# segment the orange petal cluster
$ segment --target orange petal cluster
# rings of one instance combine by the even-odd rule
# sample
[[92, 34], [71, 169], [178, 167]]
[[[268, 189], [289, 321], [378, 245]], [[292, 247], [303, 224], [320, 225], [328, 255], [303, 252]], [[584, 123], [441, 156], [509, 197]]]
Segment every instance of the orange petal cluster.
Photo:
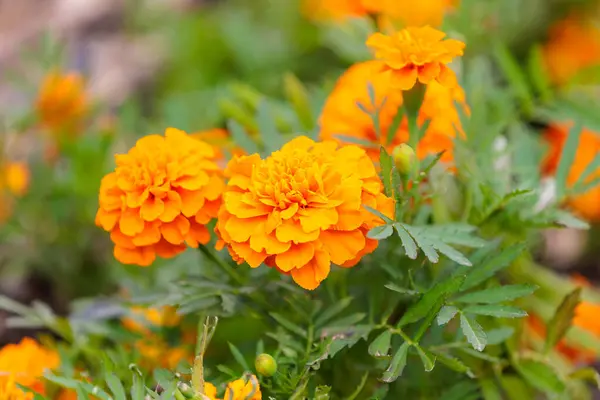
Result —
[[216, 231], [237, 263], [247, 262], [254, 269], [264, 262], [284, 273], [289, 273], [297, 284], [306, 289], [314, 289], [329, 275], [331, 263], [346, 267], [354, 266], [362, 256], [371, 252], [377, 247], [377, 241], [367, 238], [366, 234], [369, 229], [384, 222], [365, 209], [366, 205], [392, 217], [394, 202], [381, 193], [382, 185], [374, 166], [364, 150], [356, 146], [338, 147], [337, 143], [330, 141], [316, 143], [307, 137], [302, 136], [294, 139], [265, 159], [261, 159], [258, 154], [232, 159], [224, 172], [230, 177], [228, 186], [223, 195], [223, 205], [219, 213]]
[[104, 177], [101, 183], [96, 224], [111, 233], [111, 238], [115, 245], [113, 256], [122, 263], [146, 266], [152, 264], [156, 257], [170, 258], [186, 250], [186, 245], [193, 247], [208, 243], [211, 237], [205, 225], [218, 214], [224, 182], [216, 162], [213, 147], [191, 137], [184, 132], [173, 128], [168, 128], [164, 135], [150, 135], [138, 140], [135, 146], [126, 154], [116, 156], [116, 170]]
[[394, 88], [402, 90], [410, 90], [418, 81], [425, 84], [435, 81], [449, 88], [457, 86], [456, 74], [447, 66], [455, 57], [462, 56], [465, 44], [455, 39], [444, 39], [446, 34], [429, 26], [423, 27], [408, 27], [390, 35], [375, 33], [370, 36], [366, 43], [375, 53], [375, 57], [382, 62], [382, 69], [390, 75], [390, 85]]
[[181, 316], [176, 311], [176, 307], [167, 306], [159, 308], [133, 307], [130, 309], [132, 315], [128, 317], [123, 318], [121, 322], [128, 330], [141, 333], [148, 332], [148, 327], [173, 327], [178, 325], [181, 321]]
[[0, 221], [5, 220], [11, 213], [14, 201], [14, 197], [21, 197], [26, 193], [29, 185], [29, 170], [27, 164], [20, 162], [7, 162], [0, 166]]
[[[392, 127], [394, 119], [403, 103], [402, 92], [390, 88], [390, 76], [381, 72], [379, 61], [368, 61], [351, 66], [339, 79], [324, 106], [320, 119], [320, 135], [323, 140], [337, 140], [344, 143], [343, 137], [353, 138], [373, 144], [364, 148], [375, 163], [379, 160], [379, 146], [384, 145], [390, 154], [398, 144], [407, 142], [409, 138], [407, 118], [403, 119], [395, 133], [391, 137], [391, 143], [387, 142], [388, 132]], [[456, 136], [464, 134], [455, 102], [459, 104], [465, 114], [469, 115], [470, 111], [466, 103], [464, 90], [459, 86], [448, 88], [432, 81], [427, 87], [424, 99], [418, 117], [418, 125], [422, 126], [425, 121], [429, 121], [428, 129], [417, 147], [417, 154], [420, 158], [445, 150], [442, 161], [450, 163], [453, 159], [453, 141]], [[378, 136], [371, 117], [360, 108], [373, 112], [375, 107], [379, 108], [379, 123], [381, 136]], [[375, 95], [375, 105], [371, 104], [368, 87], [370, 83]]]
[[588, 68], [600, 65], [600, 29], [597, 22], [574, 15], [560, 21], [550, 29], [548, 40], [543, 48], [543, 55], [547, 71], [552, 82], [558, 85], [566, 84], [579, 73]]
[[341, 20], [354, 17], [361, 17], [367, 15], [370, 10], [363, 4], [366, 0], [303, 0], [303, 12], [309, 19], [316, 20]]
[[[225, 394], [223, 399], [232, 400], [262, 400], [262, 395], [258, 380], [254, 375], [251, 375], [246, 378], [239, 379], [232, 381], [227, 384]], [[211, 400], [219, 400], [217, 397], [217, 388], [209, 382], [205, 383], [204, 394], [206, 396]]]
[[57, 353], [42, 346], [34, 340], [26, 337], [22, 339], [20, 343], [7, 345], [0, 349], [0, 400], [33, 400], [33, 394], [24, 392], [16, 386], [19, 384], [30, 388], [43, 395], [45, 391], [44, 383], [42, 379], [44, 372], [58, 367], [60, 363], [60, 359]]
[[[592, 131], [588, 129], [583, 129], [580, 136], [579, 143], [574, 160], [567, 177], [567, 184], [572, 185], [576, 183], [588, 165], [600, 151], [600, 133]], [[557, 124], [549, 127], [544, 133], [544, 137], [549, 144], [549, 149], [542, 166], [542, 169], [545, 174], [552, 175], [556, 172], [560, 159], [561, 154], [567, 138], [569, 129], [569, 124]], [[591, 221], [600, 221], [600, 186], [595, 186], [586, 192], [568, 199], [568, 205], [575, 210], [578, 214]], [[591, 174], [588, 180], [592, 180], [600, 177], [600, 168]]]
[[80, 74], [73, 72], [65, 74], [56, 71], [48, 74], [41, 85], [36, 104], [36, 108], [42, 125], [47, 129], [56, 134], [68, 134], [70, 135], [78, 133], [81, 128], [81, 124], [88, 110], [88, 100], [84, 90], [84, 80]]

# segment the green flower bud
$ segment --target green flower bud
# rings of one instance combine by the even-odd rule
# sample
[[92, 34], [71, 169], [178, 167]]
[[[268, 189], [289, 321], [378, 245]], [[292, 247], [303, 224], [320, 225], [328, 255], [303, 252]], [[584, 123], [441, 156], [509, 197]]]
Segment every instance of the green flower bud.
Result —
[[270, 377], [274, 375], [277, 371], [277, 363], [275, 359], [271, 355], [263, 353], [257, 356], [255, 360], [255, 368], [258, 373], [266, 377]]
[[405, 174], [409, 174], [416, 166], [417, 159], [416, 154], [412, 147], [408, 145], [403, 143], [393, 149], [392, 155], [397, 169], [400, 173]]

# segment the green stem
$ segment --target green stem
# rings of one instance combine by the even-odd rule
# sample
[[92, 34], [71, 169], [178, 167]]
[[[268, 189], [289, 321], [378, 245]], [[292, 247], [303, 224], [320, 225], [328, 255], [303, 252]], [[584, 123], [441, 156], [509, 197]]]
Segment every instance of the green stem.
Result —
[[176, 389], [174, 393], [174, 396], [176, 400], [186, 400], [185, 396], [178, 390], [180, 389]]
[[220, 258], [214, 254], [214, 252], [210, 250], [204, 245], [199, 245], [199, 249], [203, 254], [217, 265], [237, 283], [242, 285], [244, 282], [242, 278], [230, 265]]

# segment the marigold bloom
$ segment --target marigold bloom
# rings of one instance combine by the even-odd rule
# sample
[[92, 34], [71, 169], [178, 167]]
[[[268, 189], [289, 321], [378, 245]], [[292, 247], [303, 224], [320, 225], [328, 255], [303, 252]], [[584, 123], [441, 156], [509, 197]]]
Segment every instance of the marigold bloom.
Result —
[[42, 125], [47, 129], [55, 133], [66, 133], [70, 134], [77, 133], [88, 109], [88, 101], [84, 89], [84, 82], [82, 76], [74, 72], [64, 74], [55, 71], [48, 74], [42, 84], [38, 96], [36, 107]]
[[354, 266], [364, 254], [372, 252], [377, 246], [377, 241], [367, 238], [367, 230], [383, 222], [362, 206], [367, 205], [389, 216], [393, 215], [393, 201], [381, 193], [382, 185], [373, 164], [363, 149], [356, 146], [339, 147], [334, 141], [317, 143], [304, 136], [294, 139], [263, 160], [258, 154], [232, 159], [225, 172], [230, 178], [227, 189], [223, 195], [223, 206], [220, 210], [217, 225], [217, 232], [235, 261], [239, 263], [245, 261], [254, 269], [264, 262], [284, 273], [289, 273], [297, 284], [306, 289], [313, 290], [328, 276], [331, 263], [344, 267]]
[[186, 244], [192, 247], [208, 243], [210, 235], [205, 225], [217, 215], [224, 183], [215, 159], [214, 150], [210, 145], [192, 138], [182, 131], [168, 127], [164, 136], [152, 135], [141, 138], [127, 154], [116, 156], [116, 170], [103, 178], [100, 189], [99, 208], [96, 218], [96, 224], [111, 233], [111, 238], [115, 244], [114, 253], [116, 259], [125, 264], [150, 265], [157, 257], [170, 258], [185, 250]]
[[42, 346], [34, 340], [30, 338], [23, 338], [20, 343], [7, 345], [0, 349], [0, 400], [29, 400], [33, 399], [33, 394], [29, 394], [24, 392], [15, 385], [18, 384], [28, 387], [42, 394], [45, 392], [44, 383], [41, 378], [46, 370], [50, 370], [58, 367], [61, 362], [57, 353]]
[[[258, 380], [254, 375], [247, 376], [249, 377], [232, 381], [227, 384], [225, 394], [223, 399], [232, 400], [262, 400], [262, 395]], [[208, 397], [211, 400], [219, 400], [217, 397], [217, 390], [215, 386], [207, 382], [204, 388], [204, 395]]]
[[152, 371], [158, 368], [176, 369], [180, 362], [185, 361], [191, 364], [193, 361], [193, 351], [185, 346], [176, 347], [172, 347], [162, 338], [158, 335], [150, 333], [141, 338], [135, 342], [135, 347], [141, 358], [139, 362], [140, 366], [148, 371]]
[[131, 308], [132, 316], [123, 318], [122, 321], [123, 325], [129, 330], [137, 332], [147, 332], [149, 327], [173, 327], [178, 325], [181, 320], [181, 316], [177, 314], [175, 307], [164, 306], [166, 307], [156, 308], [134, 307]]
[[559, 22], [550, 29], [548, 41], [543, 48], [543, 55], [546, 67], [550, 78], [553, 83], [560, 85], [566, 84], [580, 72], [587, 68], [600, 65], [600, 29], [596, 23], [585, 18], [575, 16], [571, 16], [566, 19]]
[[[391, 138], [391, 142], [387, 144], [387, 137], [399, 108], [403, 103], [402, 92], [390, 88], [388, 75], [381, 72], [377, 61], [370, 61], [356, 64], [348, 69], [339, 79], [325, 104], [320, 118], [321, 136], [323, 140], [333, 139], [343, 142], [342, 136], [355, 138], [374, 144], [364, 149], [376, 163], [379, 159], [379, 146], [384, 145], [390, 154], [396, 146], [409, 140], [407, 118], [403, 119], [396, 132]], [[454, 103], [460, 104], [467, 115], [470, 111], [465, 101], [465, 95], [460, 85], [449, 89], [433, 81], [427, 87], [424, 100], [418, 116], [419, 127], [426, 121], [430, 122], [428, 128], [416, 149], [419, 158], [446, 150], [441, 161], [448, 162], [453, 161], [453, 139], [458, 135], [463, 135], [460, 119]], [[373, 88], [376, 106], [379, 107], [379, 121], [381, 136], [377, 135], [371, 116], [359, 108], [359, 103], [370, 112], [374, 111], [369, 95], [368, 88], [369, 83]]]
[[463, 56], [464, 43], [454, 39], [443, 40], [446, 34], [429, 26], [422, 27], [408, 27], [388, 36], [381, 33], [373, 33], [367, 41], [367, 45], [374, 50], [376, 58], [382, 61], [382, 69], [390, 75], [390, 85], [394, 88], [402, 90], [410, 90], [418, 81], [426, 85], [434, 80], [447, 87], [457, 87], [456, 75], [447, 65], [454, 57]]
[[363, 4], [364, 0], [304, 0], [303, 5], [303, 13], [309, 18], [315, 20], [340, 20], [348, 18], [365, 16], [369, 13], [369, 9]]
[[[574, 161], [567, 177], [567, 184], [571, 185], [575, 184], [588, 165], [600, 151], [600, 133], [595, 132], [584, 128], [581, 133], [577, 150]], [[555, 173], [559, 163], [562, 150], [567, 138], [569, 127], [567, 124], [550, 126], [545, 132], [544, 136], [550, 146], [548, 153], [543, 163], [542, 168], [543, 172], [550, 175]], [[600, 221], [600, 186], [595, 186], [583, 194], [575, 196], [567, 200], [569, 206], [573, 208], [578, 214], [591, 221]], [[592, 180], [600, 176], [600, 168], [592, 173], [588, 180]]]

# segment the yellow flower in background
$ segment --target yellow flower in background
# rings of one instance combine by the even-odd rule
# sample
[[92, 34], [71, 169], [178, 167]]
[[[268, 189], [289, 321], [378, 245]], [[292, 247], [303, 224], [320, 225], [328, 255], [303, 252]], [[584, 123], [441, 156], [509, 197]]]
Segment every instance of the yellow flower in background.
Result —
[[[397, 145], [408, 142], [409, 137], [407, 120], [405, 116], [396, 131], [391, 137], [391, 142], [387, 143], [388, 132], [392, 127], [394, 119], [403, 102], [402, 92], [391, 88], [389, 75], [382, 72], [378, 61], [369, 61], [353, 65], [340, 77], [324, 105], [320, 119], [320, 137], [324, 140], [336, 140], [342, 143], [346, 141], [342, 137], [354, 138], [372, 144], [372, 146], [363, 146], [373, 161], [378, 162], [380, 145], [385, 145], [390, 154]], [[455, 102], [460, 106], [467, 115], [471, 112], [466, 103], [464, 91], [459, 85], [449, 89], [433, 81], [427, 87], [424, 99], [419, 112], [418, 119], [419, 126], [429, 120], [428, 129], [416, 149], [419, 158], [423, 158], [427, 155], [445, 151], [441, 161], [449, 162], [453, 160], [453, 139], [464, 134]], [[356, 104], [359, 103], [370, 112], [374, 111], [368, 91], [368, 84], [372, 86], [375, 97], [375, 104], [379, 109], [379, 124], [382, 135], [378, 136], [371, 117]]]
[[261, 159], [258, 154], [232, 159], [225, 172], [230, 179], [223, 197], [223, 205], [219, 212], [216, 231], [221, 239], [221, 244], [226, 245], [233, 259], [239, 263], [246, 262], [255, 269], [264, 262], [291, 276], [297, 284], [306, 289], [314, 289], [329, 275], [331, 263], [345, 267], [354, 266], [364, 254], [372, 252], [377, 246], [377, 241], [365, 237], [369, 229], [384, 222], [362, 207], [367, 205], [391, 217], [394, 209], [393, 201], [381, 193], [382, 185], [374, 166], [364, 150], [356, 146], [339, 147], [334, 141], [317, 143], [306, 137], [301, 136], [294, 139], [265, 159]]
[[156, 334], [148, 333], [143, 337], [136, 341], [134, 345], [141, 358], [139, 363], [142, 368], [148, 371], [152, 371], [159, 368], [175, 369], [183, 360], [190, 364], [192, 363], [194, 358], [192, 346], [171, 347], [163, 338]]
[[3, 177], [2, 179], [3, 185], [9, 192], [16, 196], [21, 196], [25, 194], [29, 185], [29, 169], [26, 163], [20, 162], [7, 162], [4, 166]]
[[59, 355], [54, 351], [45, 348], [33, 339], [25, 337], [17, 344], [9, 344], [0, 349], [0, 400], [29, 400], [33, 399], [33, 394], [28, 394], [24, 392], [15, 385], [18, 384], [31, 388], [41, 394], [45, 393], [44, 383], [42, 379], [44, 372], [58, 367], [60, 363]]
[[364, 16], [368, 14], [369, 10], [363, 3], [364, 0], [303, 0], [303, 12], [310, 20], [342, 20], [348, 18]]
[[121, 322], [129, 330], [137, 332], [144, 332], [148, 331], [148, 327], [173, 327], [178, 325], [181, 321], [181, 316], [177, 314], [175, 307], [166, 306], [159, 308], [131, 307], [131, 312], [132, 316], [123, 318]]
[[[600, 133], [592, 131], [588, 129], [583, 129], [579, 139], [579, 145], [576, 152], [574, 160], [567, 177], [567, 184], [569, 187], [575, 184], [591, 162], [600, 151]], [[569, 128], [569, 124], [557, 124], [549, 127], [544, 133], [544, 137], [550, 146], [547, 154], [542, 166], [542, 171], [548, 175], [552, 175], [556, 173], [562, 151], [567, 139]], [[600, 221], [600, 186], [595, 186], [586, 192], [572, 197], [567, 200], [568, 205], [575, 210], [576, 213], [591, 221]], [[600, 169], [595, 171], [589, 176], [588, 180], [592, 180], [600, 176]]]
[[552, 82], [558, 85], [566, 84], [579, 73], [589, 67], [600, 66], [600, 29], [598, 22], [579, 16], [572, 16], [558, 22], [550, 29], [548, 39], [543, 48], [544, 59], [549, 76]]
[[[259, 383], [255, 375], [249, 375], [249, 376], [227, 383], [225, 394], [222, 400], [262, 400], [262, 395]], [[204, 395], [211, 400], [219, 400], [217, 397], [217, 390], [215, 386], [207, 382], [204, 389]]]
[[447, 66], [455, 57], [462, 56], [465, 44], [455, 39], [445, 39], [446, 34], [429, 26], [423, 27], [409, 27], [401, 30], [391, 35], [385, 35], [381, 33], [375, 33], [370, 36], [366, 43], [375, 53], [375, 57], [382, 62], [382, 70], [390, 75], [390, 85], [394, 88], [402, 90], [410, 90], [418, 81], [423, 84], [427, 84], [435, 80], [445, 87], [454, 87], [458, 85], [455, 73]]
[[72, 135], [78, 133], [88, 110], [88, 100], [85, 91], [85, 87], [83, 78], [80, 74], [73, 72], [64, 74], [57, 71], [49, 73], [45, 78], [40, 88], [37, 100], [36, 107], [42, 126], [55, 134], [65, 134]]
[[210, 236], [206, 226], [217, 214], [224, 184], [212, 146], [193, 138], [182, 131], [169, 127], [163, 135], [150, 135], [138, 140], [136, 144], [128, 153], [116, 156], [116, 171], [104, 177], [101, 183], [99, 198], [99, 209], [96, 216], [96, 224], [109, 232], [114, 243], [114, 257], [122, 263], [146, 266], [152, 264], [156, 257], [171, 258], [185, 250], [186, 246], [195, 247], [209, 242]]

